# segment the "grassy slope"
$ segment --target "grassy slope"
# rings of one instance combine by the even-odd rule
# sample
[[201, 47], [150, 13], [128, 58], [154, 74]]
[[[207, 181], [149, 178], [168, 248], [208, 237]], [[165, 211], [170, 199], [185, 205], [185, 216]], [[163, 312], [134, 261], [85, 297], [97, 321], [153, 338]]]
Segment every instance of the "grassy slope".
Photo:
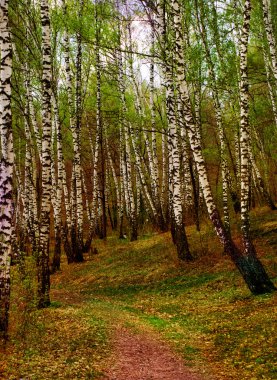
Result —
[[[27, 272], [26, 279], [15, 287], [11, 329], [12, 341], [6, 366], [3, 370], [3, 378], [18, 379], [28, 375], [30, 379], [93, 379], [103, 370], [110, 351], [110, 341], [115, 325], [125, 325], [136, 331], [154, 331], [171, 344], [173, 348], [183, 356], [187, 364], [208, 373], [216, 373], [219, 379], [274, 379], [277, 375], [274, 365], [274, 346], [276, 294], [255, 297], [251, 296], [229, 259], [223, 255], [212, 230], [206, 226], [199, 235], [189, 226], [188, 232], [193, 254], [198, 258], [193, 263], [179, 264], [169, 234], [153, 235], [143, 235], [138, 242], [119, 241], [113, 236], [106, 242], [95, 242], [100, 254], [92, 257], [84, 264], [68, 266], [64, 264], [62, 272], [53, 276], [52, 297], [55, 301], [50, 309], [35, 312], [32, 300], [32, 284]], [[261, 211], [253, 215], [253, 232], [258, 251], [272, 278], [277, 276], [277, 262], [274, 256], [277, 245], [277, 213]], [[14, 278], [19, 282], [15, 272]]]

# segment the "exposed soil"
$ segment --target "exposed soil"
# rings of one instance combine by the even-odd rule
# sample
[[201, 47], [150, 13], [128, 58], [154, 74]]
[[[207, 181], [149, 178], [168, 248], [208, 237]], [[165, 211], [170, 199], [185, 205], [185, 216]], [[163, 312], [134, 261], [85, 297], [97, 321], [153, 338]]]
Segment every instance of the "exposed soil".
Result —
[[[204, 378], [185, 366], [183, 359], [174, 354], [168, 345], [159, 339], [159, 337], [150, 332], [141, 331], [139, 332], [134, 332], [128, 328], [122, 326], [117, 317], [114, 316], [117, 322], [111, 324], [115, 330], [113, 334], [112, 353], [105, 365], [104, 375], [100, 380], [207, 380], [211, 378], [208, 375]], [[56, 301], [61, 301], [66, 304], [75, 305], [82, 304], [83, 300], [83, 295], [77, 294], [77, 292], [68, 292], [60, 289], [51, 291]]]
[[184, 364], [182, 359], [173, 354], [169, 347], [164, 343], [150, 336], [143, 333], [134, 334], [125, 328], [118, 328], [115, 335], [114, 346], [114, 353], [112, 357], [110, 366], [102, 380], [205, 380], [201, 377], [191, 372]]

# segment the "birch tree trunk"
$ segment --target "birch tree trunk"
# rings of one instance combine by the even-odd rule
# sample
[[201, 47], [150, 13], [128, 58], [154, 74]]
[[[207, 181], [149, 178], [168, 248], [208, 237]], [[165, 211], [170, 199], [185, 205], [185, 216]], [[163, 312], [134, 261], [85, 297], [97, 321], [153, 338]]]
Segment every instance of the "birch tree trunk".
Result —
[[[155, 93], [154, 78], [154, 69], [155, 65], [154, 62], [154, 58], [151, 58], [150, 67], [150, 75], [149, 82], [150, 90], [149, 88], [150, 94], [150, 101], [151, 123], [152, 147], [153, 174], [152, 183], [154, 199], [154, 203], [159, 217], [159, 226], [162, 231], [167, 231], [168, 227], [163, 214], [159, 180], [159, 169], [157, 152], [156, 125], [155, 105], [154, 98]], [[155, 38], [154, 29], [152, 26], [151, 30], [151, 34], [152, 54], [154, 54], [154, 50]]]
[[169, 158], [169, 199], [172, 218], [172, 235], [173, 241], [176, 245], [178, 257], [182, 260], [191, 261], [192, 257], [190, 253], [183, 220], [183, 215], [181, 191], [180, 166], [180, 157], [178, 145], [175, 105], [174, 92], [174, 83], [172, 78], [171, 56], [165, 38], [165, 28], [164, 11], [160, 0], [157, 9], [157, 26], [161, 36], [161, 40], [165, 49], [165, 55], [163, 64], [163, 77], [165, 82], [166, 94], [166, 110], [169, 128], [168, 144]]
[[107, 235], [107, 224], [106, 201], [107, 203], [105, 187], [106, 182], [105, 173], [105, 149], [103, 127], [101, 106], [102, 102], [101, 93], [101, 77], [100, 54], [100, 32], [101, 28], [100, 23], [98, 16], [97, 3], [96, 5], [95, 11], [96, 15], [96, 47], [95, 51], [96, 57], [96, 73], [97, 85], [96, 104], [97, 108], [96, 113], [97, 133], [99, 134], [99, 144], [100, 156], [99, 154], [100, 162], [100, 173], [98, 181], [99, 189], [99, 200], [101, 200], [102, 208], [102, 227], [101, 236], [104, 240]]
[[76, 262], [83, 262], [83, 211], [82, 190], [81, 167], [80, 137], [81, 127], [81, 117], [82, 113], [81, 109], [82, 95], [82, 42], [81, 29], [83, 9], [84, 4], [83, 0], [80, 0], [78, 17], [80, 24], [77, 34], [76, 76], [76, 98], [75, 100], [76, 104], [75, 109], [76, 117], [75, 124], [72, 129], [74, 156], [73, 175], [75, 183], [74, 203], [76, 204], [76, 219], [72, 226], [72, 235], [73, 241], [72, 241], [74, 256]]
[[[123, 143], [122, 128], [122, 124], [120, 119], [119, 121], [119, 126], [120, 132], [119, 130], [120, 138], [120, 160], [119, 164], [120, 170], [120, 179], [119, 183], [120, 197], [119, 219], [119, 239], [123, 239], [124, 237], [123, 227], [124, 217], [124, 198], [125, 200], [126, 209], [127, 207], [128, 205], [126, 201], [125, 191], [126, 187], [125, 178], [126, 180], [126, 174], [125, 176], [126, 168], [124, 162], [124, 150]], [[119, 118], [121, 118], [121, 111], [119, 111]], [[126, 214], [128, 214], [128, 211], [126, 210]]]
[[248, 43], [250, 24], [251, 4], [251, 0], [246, 0], [244, 5], [243, 24], [240, 40], [239, 53], [240, 51], [240, 145], [241, 167], [241, 225], [244, 249], [245, 252], [250, 258], [256, 255], [255, 247], [253, 245], [250, 232], [250, 223], [249, 218], [250, 198], [251, 192], [250, 177], [253, 167], [263, 194], [270, 207], [274, 210], [276, 208], [271, 199], [268, 193], [258, 169], [255, 163], [250, 142], [249, 107], [249, 94], [248, 71], [247, 61]]
[[274, 87], [271, 82], [271, 75], [269, 58], [268, 57], [265, 48], [263, 48], [263, 54], [265, 66], [267, 81], [268, 88], [274, 117], [276, 127], [277, 129], [277, 109], [276, 92], [274, 91]]
[[[55, 240], [55, 245], [53, 258], [51, 268], [51, 272], [53, 273], [60, 270], [61, 249], [62, 237], [61, 233], [62, 231], [62, 192], [63, 170], [62, 138], [61, 133], [61, 126], [59, 118], [59, 113], [56, 96], [58, 96], [53, 94], [52, 99], [53, 99], [54, 111], [53, 125], [52, 136], [52, 179], [55, 178], [55, 189], [53, 189], [54, 193], [55, 191], [53, 208], [54, 216]], [[56, 151], [54, 153], [55, 141], [56, 139]], [[55, 165], [55, 155], [57, 164]], [[57, 165], [57, 175], [56, 172], [56, 167]]]
[[10, 36], [8, 9], [9, 4], [8, 0], [1, 0], [0, 5], [0, 34], [1, 62], [0, 83], [1, 87], [0, 98], [1, 157], [0, 168], [0, 204], [1, 208], [0, 219], [0, 338], [7, 339], [8, 325], [8, 319], [10, 300], [10, 269], [12, 245], [12, 238], [13, 228], [12, 224], [13, 214], [13, 165], [14, 161], [12, 127], [11, 100], [12, 53], [12, 48]]
[[[193, 157], [189, 157], [189, 164], [190, 172], [191, 184], [193, 191], [193, 202], [194, 200], [193, 209], [193, 213], [196, 227], [199, 232], [200, 230], [200, 213], [204, 203], [203, 195], [199, 181], [198, 175], [195, 162], [194, 163]], [[198, 69], [197, 67], [198, 80], [193, 87], [194, 97], [195, 130], [200, 145], [200, 149], [202, 149], [202, 142], [201, 129], [202, 123], [201, 112], [202, 94], [201, 96], [202, 88], [201, 84], [202, 78], [201, 69], [202, 53], [199, 58], [201, 64], [197, 63]], [[191, 46], [189, 31], [189, 27], [185, 22], [185, 26], [183, 30], [184, 34], [184, 39], [183, 48]], [[182, 109], [182, 120], [181, 124], [187, 129], [185, 123], [184, 106], [182, 101], [181, 109]], [[191, 149], [189, 147], [189, 141], [188, 134], [187, 130], [183, 133], [186, 137], [188, 146], [187, 151], [191, 152]], [[186, 175], [185, 181], [189, 181], [189, 172]], [[185, 157], [188, 153], [184, 151], [183, 154]], [[179, 94], [180, 99], [183, 97]], [[199, 38], [197, 35], [197, 39]]]
[[[81, 90], [82, 84], [82, 48], [81, 44], [82, 40], [80, 30], [78, 30], [76, 38], [77, 42], [76, 67], [76, 84], [75, 103], [74, 105], [73, 87], [73, 83], [70, 65], [70, 59], [69, 38], [67, 30], [64, 32], [65, 59], [66, 84], [68, 97], [68, 103], [70, 115], [70, 128], [72, 133], [74, 157], [73, 162], [71, 197], [71, 218], [70, 223], [67, 223], [66, 232], [68, 235], [66, 236], [67, 256], [73, 256], [68, 260], [75, 262], [83, 262], [83, 212], [82, 191], [81, 168], [80, 138], [81, 120], [81, 104], [82, 94]], [[80, 0], [79, 5], [78, 19], [80, 23], [82, 22], [83, 0]], [[65, 0], [63, 0], [63, 11], [65, 18], [67, 15]], [[69, 236], [70, 234], [70, 243], [69, 240]]]
[[156, 221], [159, 222], [159, 220], [156, 208], [154, 204], [151, 196], [148, 190], [146, 181], [144, 173], [142, 168], [142, 164], [139, 152], [137, 147], [137, 143], [135, 140], [135, 135], [131, 126], [132, 125], [129, 125], [130, 133], [130, 137], [134, 152], [135, 156], [136, 165], [137, 169], [137, 174], [138, 172], [137, 178], [139, 181], [146, 198], [150, 206], [151, 211]]
[[96, 125], [96, 134], [94, 148], [93, 150], [93, 146], [92, 139], [90, 139], [91, 146], [91, 150], [93, 155], [93, 176], [92, 180], [93, 186], [92, 202], [92, 206], [91, 221], [90, 222], [92, 231], [96, 232], [97, 222], [96, 214], [97, 212], [97, 201], [99, 193], [98, 184], [98, 173], [99, 155], [100, 135], [98, 122]]
[[[182, 30], [180, 22], [180, 4], [179, 0], [171, 0], [170, 4], [174, 11], [174, 27], [176, 35], [176, 44], [177, 80], [179, 84], [184, 110], [186, 124], [191, 147], [196, 165], [203, 194], [207, 208], [208, 213], [226, 253], [228, 253], [242, 275], [251, 292], [255, 294], [259, 294], [271, 291], [275, 289], [273, 284], [266, 273], [261, 263], [255, 255], [245, 250], [243, 254], [235, 245], [231, 238], [225, 229], [214, 201], [208, 177], [207, 172], [198, 134], [195, 128], [192, 114], [188, 88], [185, 76], [184, 63], [184, 54], [182, 46]], [[246, 13], [246, 19], [249, 23], [250, 15]], [[245, 213], [247, 223], [247, 213]], [[245, 46], [243, 50], [245, 54]]]
[[50, 305], [50, 279], [49, 264], [50, 222], [51, 190], [51, 49], [50, 30], [49, 7], [48, 0], [41, 0], [41, 8], [42, 42], [42, 92], [42, 124], [43, 130], [41, 166], [42, 164], [42, 189], [41, 202], [40, 225], [40, 236], [39, 249], [37, 255], [38, 283], [38, 307], [43, 308]]
[[[138, 133], [135, 134], [134, 130], [132, 127], [131, 123], [129, 123], [129, 131], [131, 143], [134, 152], [136, 165], [136, 172], [137, 200], [137, 216], [139, 216], [139, 212], [140, 208], [138, 205], [141, 195], [137, 196], [141, 186], [146, 199], [150, 206], [150, 208], [154, 218], [159, 225], [159, 219], [157, 211], [151, 195], [148, 189], [146, 178], [143, 169], [143, 165], [140, 154], [139, 148]], [[128, 23], [129, 46], [128, 47], [129, 52], [128, 57], [129, 64], [130, 68], [130, 75], [134, 86], [135, 92], [135, 108], [141, 122], [140, 127], [144, 128], [143, 122], [145, 118], [142, 107], [139, 90], [138, 84], [135, 77], [134, 69], [133, 64], [132, 41], [130, 23]], [[149, 165], [150, 179], [154, 197], [157, 192], [155, 184], [155, 179], [153, 158], [148, 135], [144, 130], [143, 133]]]
[[272, 211], [277, 209], [272, 199], [268, 190], [265, 182], [255, 161], [252, 150], [251, 144], [250, 142], [249, 151], [249, 158], [252, 169], [253, 175], [257, 178], [258, 186], [261, 191], [262, 196]]
[[23, 203], [24, 203], [23, 210], [23, 218], [26, 224], [26, 229], [25, 234], [27, 233], [32, 246], [32, 251], [33, 253], [37, 252], [39, 241], [39, 230], [38, 211], [38, 207], [36, 185], [37, 178], [36, 171], [36, 156], [33, 139], [32, 138], [31, 128], [33, 123], [31, 109], [32, 98], [30, 95], [30, 80], [28, 71], [29, 67], [26, 67], [27, 75], [26, 82], [25, 80], [26, 93], [25, 120], [25, 131], [26, 145], [25, 149], [24, 184], [24, 191], [22, 191]]
[[161, 204], [163, 215], [166, 225], [168, 225], [169, 214], [168, 203], [168, 156], [167, 152], [166, 135], [167, 131], [163, 131], [162, 134], [162, 177], [161, 198]]
[[199, 32], [204, 46], [208, 67], [209, 74], [212, 85], [212, 91], [213, 101], [215, 109], [215, 114], [218, 133], [220, 144], [221, 173], [222, 177], [222, 196], [223, 210], [224, 224], [226, 231], [230, 232], [230, 225], [228, 205], [228, 194], [227, 173], [228, 169], [227, 165], [226, 148], [226, 144], [224, 138], [224, 134], [221, 108], [218, 89], [216, 75], [214, 66], [208, 43], [206, 29], [204, 19], [205, 15], [202, 0], [200, 0], [200, 5], [198, 10], [198, 2], [199, 1], [195, 0]]
[[240, 37], [239, 51], [240, 61], [240, 150], [241, 166], [240, 170], [241, 180], [241, 219], [242, 225], [241, 225], [245, 254], [254, 254], [254, 248], [250, 236], [249, 212], [250, 204], [250, 194], [251, 190], [250, 185], [251, 173], [250, 148], [250, 138], [249, 115], [249, 94], [248, 71], [247, 60], [248, 46], [248, 42], [250, 26], [251, 2], [250, 0], [245, 0], [243, 15], [243, 24]]
[[272, 66], [272, 70], [275, 78], [276, 83], [277, 81], [277, 55], [276, 44], [273, 27], [271, 13], [270, 4], [270, 0], [262, 0], [263, 17], [267, 39], [269, 47], [270, 54]]
[[[153, 108], [153, 95], [154, 68], [151, 64], [150, 71], [150, 92], [152, 95], [150, 95], [151, 111], [151, 118], [152, 134], [153, 138], [152, 142], [152, 146], [155, 150], [155, 153], [151, 148], [149, 137], [147, 133], [143, 129], [143, 135], [145, 143], [149, 166], [150, 179], [152, 194], [149, 192], [140, 154], [138, 147], [138, 142], [132, 127], [130, 126], [130, 135], [135, 157], [138, 175], [137, 178], [140, 182], [146, 199], [150, 207], [152, 213], [161, 231], [165, 229], [163, 217], [160, 203], [159, 194], [158, 172], [157, 163], [157, 152], [155, 132], [155, 122], [154, 120], [155, 116]], [[135, 93], [135, 108], [141, 122], [142, 128], [144, 128], [144, 122], [145, 116], [143, 110], [141, 98], [137, 81], [136, 81], [133, 64], [132, 41], [130, 23], [128, 23], [129, 44], [128, 48], [130, 52], [129, 55], [130, 75], [134, 85]], [[154, 153], [156, 158], [154, 160]]]
[[182, 188], [184, 200], [184, 206], [186, 211], [192, 211], [193, 205], [193, 191], [191, 177], [190, 173], [189, 150], [184, 122], [182, 105], [179, 96], [177, 100], [178, 114], [178, 122], [180, 133], [180, 146], [182, 161], [182, 176], [183, 184]]
[[[132, 184], [131, 154], [130, 145], [130, 139], [128, 125], [126, 118], [127, 107], [126, 105], [125, 90], [124, 75], [122, 55], [121, 48], [121, 24], [119, 19], [118, 22], [118, 31], [119, 47], [117, 51], [118, 80], [120, 96], [119, 125], [121, 137], [121, 150], [123, 147], [123, 151], [121, 153], [121, 160], [123, 180], [127, 211], [129, 218], [131, 231], [130, 238], [131, 241], [137, 240], [138, 235], [137, 228], [137, 219], [136, 208]], [[118, 11], [118, 5], [117, 8]]]
[[[114, 165], [112, 159], [108, 143], [107, 138], [106, 141], [106, 149], [108, 161], [110, 169], [111, 170], [115, 188], [116, 198], [117, 219], [119, 222], [121, 218], [121, 201], [120, 184], [118, 180]], [[121, 230], [122, 234], [124, 233]]]

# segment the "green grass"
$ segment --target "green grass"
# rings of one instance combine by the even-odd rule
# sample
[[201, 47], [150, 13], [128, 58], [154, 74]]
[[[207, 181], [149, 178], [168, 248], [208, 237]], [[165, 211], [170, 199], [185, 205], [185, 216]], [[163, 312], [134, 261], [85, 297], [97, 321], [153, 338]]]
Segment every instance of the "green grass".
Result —
[[[31, 307], [27, 314], [32, 316], [26, 326], [27, 332], [24, 345], [16, 332], [12, 332], [14, 343], [7, 363], [13, 376], [13, 367], [23, 376], [34, 374], [30, 378], [51, 379], [82, 378], [98, 378], [105, 367], [105, 361], [110, 352], [112, 335], [116, 326], [125, 326], [138, 332], [151, 332], [165, 340], [182, 356], [188, 365], [217, 374], [220, 379], [270, 380], [276, 377], [275, 349], [276, 341], [276, 294], [252, 296], [231, 261], [224, 255], [213, 230], [205, 225], [200, 234], [192, 227], [188, 228], [189, 241], [196, 260], [189, 264], [179, 262], [169, 234], [145, 234], [137, 242], [119, 241], [114, 235], [106, 241], [95, 241], [99, 254], [82, 264], [70, 265], [63, 264], [62, 272], [52, 276], [52, 303], [49, 309], [37, 312]], [[277, 271], [276, 251], [277, 243], [276, 239], [277, 213], [259, 210], [252, 215], [253, 231], [257, 250], [271, 277], [276, 279]], [[15, 322], [27, 316], [23, 312], [13, 316]], [[43, 365], [49, 369], [49, 375], [44, 371], [44, 377], [38, 377]], [[55, 357], [55, 374], [51, 364]], [[70, 370], [76, 377], [69, 377]], [[16, 303], [17, 311], [21, 306]], [[21, 348], [21, 355], [16, 356]], [[86, 360], [88, 368], [84, 365]]]

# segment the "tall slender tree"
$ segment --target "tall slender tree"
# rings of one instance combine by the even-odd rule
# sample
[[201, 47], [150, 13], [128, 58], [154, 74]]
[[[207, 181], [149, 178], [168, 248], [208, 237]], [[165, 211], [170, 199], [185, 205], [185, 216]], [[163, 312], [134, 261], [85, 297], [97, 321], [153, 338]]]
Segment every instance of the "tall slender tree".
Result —
[[[191, 147], [199, 176], [199, 179], [209, 216], [224, 247], [225, 252], [227, 252], [239, 270], [249, 288], [254, 294], [258, 294], [274, 290], [275, 288], [257, 257], [254, 251], [250, 249], [253, 245], [250, 245], [248, 223], [248, 206], [246, 203], [247, 189], [242, 188], [245, 192], [245, 199], [241, 200], [245, 203], [245, 221], [243, 229], [245, 248], [243, 253], [238, 249], [224, 227], [217, 207], [214, 200], [203, 155], [199, 138], [193, 118], [187, 82], [185, 77], [184, 56], [182, 45], [182, 30], [180, 20], [180, 14], [181, 8], [179, 0], [172, 0], [170, 4], [174, 15], [174, 27], [176, 35], [176, 48], [177, 52], [176, 57], [177, 65], [177, 80], [179, 84], [181, 97], [184, 107], [185, 120]], [[240, 50], [243, 55], [241, 62], [241, 66], [243, 70], [243, 79], [245, 75], [245, 59], [247, 59], [247, 45], [250, 15], [249, 12], [249, 1], [247, 0], [246, 3], [244, 16], [245, 22], [242, 29], [243, 30], [241, 38], [244, 43]], [[246, 159], [246, 167], [248, 164], [247, 158], [249, 150], [245, 148], [244, 152]], [[245, 109], [242, 108], [241, 118], [245, 118]], [[248, 187], [248, 177], [245, 177], [244, 182]], [[245, 91], [245, 83], [242, 81], [243, 91]], [[243, 97], [243, 101], [247, 100], [247, 97]], [[249, 169], [244, 167], [245, 172]], [[248, 103], [244, 105], [248, 107]]]
[[8, 317], [10, 301], [10, 271], [12, 244], [12, 238], [13, 200], [12, 196], [13, 186], [13, 169], [14, 159], [13, 144], [12, 125], [11, 102], [11, 87], [12, 65], [12, 48], [10, 34], [8, 8], [9, 10], [9, 0], [1, 0], [0, 5], [0, 39], [1, 59], [0, 82], [1, 89], [0, 94], [0, 122], [1, 144], [0, 181], [0, 203], [1, 207], [0, 218], [0, 338], [7, 338], [8, 324]]
[[39, 245], [37, 255], [38, 287], [38, 307], [43, 308], [50, 305], [50, 282], [49, 259], [50, 229], [51, 186], [51, 78], [52, 71], [51, 52], [51, 34], [49, 12], [49, 5], [48, 0], [41, 0], [40, 7], [40, 11], [42, 31], [42, 129], [42, 150], [41, 154], [42, 178], [41, 213], [40, 214], [40, 230]]
[[169, 199], [172, 218], [172, 230], [173, 240], [176, 245], [178, 257], [183, 260], [193, 260], [190, 252], [184, 225], [181, 193], [180, 170], [180, 156], [178, 144], [177, 130], [174, 88], [174, 82], [172, 76], [172, 59], [170, 51], [170, 48], [167, 43], [165, 29], [165, 15], [162, 1], [158, 1], [156, 23], [157, 21], [157, 27], [160, 33], [165, 50], [163, 66], [163, 78], [165, 82], [166, 94], [166, 110], [169, 128], [168, 144], [169, 158]]
[[130, 143], [130, 133], [126, 116], [127, 111], [125, 87], [125, 78], [123, 65], [122, 48], [122, 27], [120, 17], [119, 6], [117, 3], [118, 19], [118, 43], [117, 56], [118, 78], [118, 87], [120, 94], [119, 124], [121, 139], [120, 138], [121, 155], [121, 164], [122, 168], [121, 172], [124, 186], [125, 202], [126, 202], [127, 214], [129, 216], [130, 224], [131, 231], [130, 236], [131, 241], [137, 240], [138, 235], [137, 226], [137, 217], [135, 201], [133, 189], [132, 176], [131, 154]]
[[270, 54], [272, 66], [272, 70], [275, 78], [276, 83], [277, 81], [277, 57], [276, 40], [274, 35], [273, 24], [272, 22], [270, 0], [262, 0], [263, 17], [266, 34], [267, 39], [269, 47]]

